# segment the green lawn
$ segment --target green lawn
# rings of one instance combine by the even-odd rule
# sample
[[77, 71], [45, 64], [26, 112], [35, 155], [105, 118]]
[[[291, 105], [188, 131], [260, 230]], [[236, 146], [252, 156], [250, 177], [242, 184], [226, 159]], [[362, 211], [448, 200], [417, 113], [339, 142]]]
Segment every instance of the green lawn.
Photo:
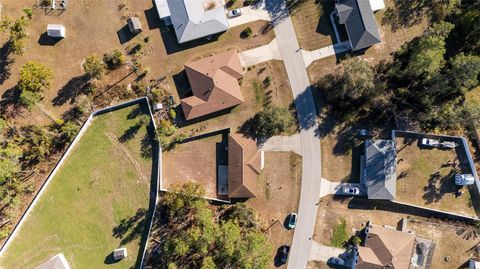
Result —
[[[142, 158], [142, 150], [151, 146], [147, 130], [148, 121], [146, 106], [139, 104], [95, 117], [92, 123], [71, 154], [53, 179], [4, 255], [0, 260], [0, 268], [34, 268], [62, 251], [72, 268], [136, 268], [140, 260], [140, 245], [144, 243], [149, 221], [149, 192], [151, 180], [152, 158]], [[110, 254], [115, 248], [126, 246], [129, 257], [117, 263], [112, 263]], [[142, 117], [147, 120], [140, 123]]]

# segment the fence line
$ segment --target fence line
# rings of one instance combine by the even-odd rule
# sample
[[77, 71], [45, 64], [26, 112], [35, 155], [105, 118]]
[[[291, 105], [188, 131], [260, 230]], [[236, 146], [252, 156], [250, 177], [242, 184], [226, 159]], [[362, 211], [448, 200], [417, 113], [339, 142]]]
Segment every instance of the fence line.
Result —
[[[45, 181], [41, 186], [39, 190], [32, 201], [27, 208], [0, 249], [0, 257], [3, 255], [15, 237], [28, 216], [37, 203], [39, 199], [45, 191], [47, 187], [69, 155], [90, 125], [92, 121], [95, 116], [100, 115], [104, 113], [113, 111], [125, 107], [127, 107], [135, 103], [138, 103], [142, 101], [146, 101], [150, 112], [150, 115], [155, 127], [154, 119], [150, 107], [149, 102], [147, 97], [143, 97], [128, 101], [120, 104], [97, 110], [91, 113], [87, 119], [84, 123], [72, 142], [52, 170]], [[142, 264], [143, 262], [143, 256], [142, 258]], [[158, 190], [158, 183], [157, 188]]]

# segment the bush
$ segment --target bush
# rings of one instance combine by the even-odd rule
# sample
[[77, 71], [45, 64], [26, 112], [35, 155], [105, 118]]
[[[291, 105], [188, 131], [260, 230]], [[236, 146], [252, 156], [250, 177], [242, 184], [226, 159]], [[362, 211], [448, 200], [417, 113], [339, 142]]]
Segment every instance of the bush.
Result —
[[271, 83], [273, 79], [271, 78], [273, 77], [268, 76], [263, 80], [263, 85], [264, 83], [265, 87], [268, 87]]
[[294, 124], [294, 119], [290, 112], [285, 108], [278, 107], [272, 106], [267, 106], [264, 110], [256, 114], [250, 126], [248, 126], [249, 130], [247, 131], [251, 134], [255, 136], [265, 137], [269, 137], [280, 134], [290, 128]]
[[248, 27], [242, 31], [240, 35], [242, 39], [243, 38], [247, 38], [250, 37], [253, 31], [252, 30], [250, 27]]
[[105, 63], [108, 67], [110, 69], [115, 69], [122, 65], [126, 63], [126, 58], [125, 56], [120, 50], [116, 49], [110, 54], [105, 54], [103, 59]]
[[95, 54], [94, 54], [87, 56], [82, 66], [84, 70], [86, 75], [91, 79], [93, 78], [96, 79], [100, 79], [103, 75], [105, 71], [105, 65], [101, 60], [99, 56]]

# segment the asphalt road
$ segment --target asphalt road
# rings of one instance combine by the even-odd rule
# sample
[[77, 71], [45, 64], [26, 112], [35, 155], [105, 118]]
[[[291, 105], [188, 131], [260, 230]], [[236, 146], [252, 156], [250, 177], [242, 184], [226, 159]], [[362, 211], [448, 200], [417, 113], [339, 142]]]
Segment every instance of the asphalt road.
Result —
[[266, 8], [271, 14], [273, 24], [280, 52], [283, 58], [293, 95], [295, 99], [295, 104], [301, 130], [300, 133], [302, 154], [303, 158], [302, 167], [302, 182], [297, 224], [295, 229], [293, 241], [289, 256], [288, 265], [288, 269], [297, 269], [306, 268], [312, 244], [312, 238], [316, 221], [317, 209], [317, 203], [320, 197], [321, 179], [321, 167], [320, 140], [316, 133], [318, 129], [316, 110], [305, 65], [293, 25], [287, 9], [282, 1], [276, 0], [266, 0]]

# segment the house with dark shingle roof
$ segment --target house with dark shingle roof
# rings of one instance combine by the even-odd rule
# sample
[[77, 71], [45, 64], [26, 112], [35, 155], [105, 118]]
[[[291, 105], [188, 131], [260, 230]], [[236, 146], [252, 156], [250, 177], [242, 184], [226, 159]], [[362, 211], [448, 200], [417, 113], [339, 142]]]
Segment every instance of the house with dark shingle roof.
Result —
[[228, 198], [251, 198], [256, 197], [257, 189], [257, 178], [264, 166], [263, 156], [263, 152], [258, 149], [256, 143], [253, 139], [247, 138], [240, 134], [230, 134], [228, 137]]
[[365, 154], [362, 159], [360, 181], [366, 187], [368, 199], [390, 200], [394, 200], [396, 196], [396, 148], [394, 140], [369, 140], [371, 139], [365, 141]]
[[335, 6], [335, 12], [337, 16], [339, 24], [344, 24], [348, 34], [351, 47], [353, 51], [361, 50], [381, 42], [380, 34], [377, 23], [369, 0], [338, 0]]
[[238, 80], [243, 77], [243, 71], [238, 54], [234, 51], [229, 51], [209, 57], [185, 64], [185, 69], [191, 88], [193, 96], [181, 99], [181, 105], [186, 119], [189, 120], [227, 109], [238, 105], [245, 102], [239, 85]]

